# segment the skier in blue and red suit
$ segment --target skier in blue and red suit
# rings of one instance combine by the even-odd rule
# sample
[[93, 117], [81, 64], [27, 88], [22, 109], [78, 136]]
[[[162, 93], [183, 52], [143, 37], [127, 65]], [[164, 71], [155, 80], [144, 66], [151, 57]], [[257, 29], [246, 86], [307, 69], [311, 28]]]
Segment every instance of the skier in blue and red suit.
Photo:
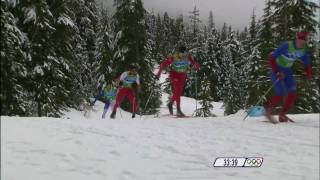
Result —
[[177, 53], [175, 55], [171, 56], [161, 63], [160, 68], [156, 76], [159, 78], [163, 69], [164, 69], [169, 66], [171, 67], [169, 78], [171, 82], [173, 92], [169, 103], [168, 104], [169, 111], [172, 116], [173, 114], [173, 105], [174, 101], [176, 102], [177, 112], [177, 116], [181, 117], [186, 116], [182, 113], [180, 105], [181, 97], [183, 93], [185, 83], [187, 76], [186, 74], [190, 67], [190, 65], [193, 65], [194, 69], [198, 71], [200, 69], [200, 65], [195, 61], [193, 56], [191, 54], [187, 53], [187, 50], [185, 46], [180, 46]]
[[287, 122], [292, 120], [287, 117], [286, 114], [293, 105], [297, 97], [296, 88], [296, 82], [293, 76], [293, 72], [291, 68], [295, 61], [300, 60], [303, 62], [305, 78], [309, 80], [312, 78], [312, 70], [310, 62], [310, 56], [306, 48], [306, 42], [308, 38], [308, 32], [298, 32], [295, 40], [285, 42], [279, 46], [276, 50], [271, 53], [269, 57], [269, 63], [272, 70], [271, 75], [271, 79], [274, 85], [275, 95], [270, 98], [266, 106], [266, 115], [269, 120], [273, 120], [272, 114], [272, 108], [276, 106], [281, 102], [283, 102], [286, 95], [287, 95], [283, 108], [279, 115], [279, 122]]

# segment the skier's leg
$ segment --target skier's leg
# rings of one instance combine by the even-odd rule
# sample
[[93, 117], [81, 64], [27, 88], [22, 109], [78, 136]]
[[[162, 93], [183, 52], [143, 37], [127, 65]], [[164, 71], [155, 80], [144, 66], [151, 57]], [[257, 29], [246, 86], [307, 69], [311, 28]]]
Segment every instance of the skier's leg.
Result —
[[172, 95], [170, 99], [170, 102], [167, 104], [169, 111], [170, 114], [173, 115], [173, 104], [175, 100], [176, 102], [177, 94], [177, 85], [178, 79], [172, 74], [170, 74], [170, 78], [172, 90]]
[[132, 113], [135, 113], [137, 109], [137, 101], [135, 96], [134, 95], [133, 91], [131, 90], [129, 91], [128, 91], [126, 95], [127, 95], [128, 99], [131, 104], [131, 109]]
[[104, 110], [102, 116], [103, 120], [105, 117], [106, 112], [107, 113], [110, 103], [111, 102], [107, 99], [105, 103]]
[[296, 83], [292, 74], [290, 75], [289, 75], [285, 78], [284, 82], [288, 92], [288, 95], [284, 104], [284, 106], [282, 110], [279, 115], [279, 121], [282, 122], [290, 120], [288, 119], [290, 118], [286, 117], [286, 114], [293, 105], [297, 97], [296, 88]]
[[274, 92], [275, 90], [275, 95], [271, 97], [270, 98], [266, 104], [265, 106], [266, 114], [265, 114], [268, 120], [274, 123], [276, 123], [277, 122], [273, 116], [272, 115], [272, 111], [273, 107], [277, 106], [282, 100], [284, 96], [285, 90], [283, 86], [283, 80], [277, 80], [277, 78], [276, 74], [272, 73], [271, 76], [272, 83], [274, 84], [273, 86]]
[[285, 93], [285, 89], [283, 85], [283, 80], [278, 80], [277, 82], [277, 78], [275, 74], [273, 73], [272, 73], [271, 77], [272, 83], [275, 85], [273, 86], [275, 93], [275, 95], [271, 97], [267, 103], [266, 108], [267, 111], [271, 112], [273, 107], [277, 106], [281, 101], [283, 98]]
[[111, 100], [110, 105], [111, 106], [109, 106], [112, 111], [113, 109], [113, 108], [115, 105], [116, 101], [115, 100]]
[[111, 118], [115, 118], [116, 113], [117, 109], [121, 103], [126, 93], [126, 89], [124, 88], [119, 89], [119, 92], [118, 92], [115, 105], [113, 106], [113, 110], [111, 115], [110, 116]]
[[178, 78], [177, 78], [173, 76], [174, 77], [170, 77], [170, 79], [172, 87], [172, 91], [171, 102], [173, 103], [175, 100], [176, 102], [177, 96], [178, 80]]
[[177, 115], [180, 116], [186, 116], [182, 113], [181, 108], [181, 97], [183, 93], [185, 81], [185, 78], [180, 78], [177, 85], [177, 93], [176, 91], [177, 96], [176, 100], [177, 108]]

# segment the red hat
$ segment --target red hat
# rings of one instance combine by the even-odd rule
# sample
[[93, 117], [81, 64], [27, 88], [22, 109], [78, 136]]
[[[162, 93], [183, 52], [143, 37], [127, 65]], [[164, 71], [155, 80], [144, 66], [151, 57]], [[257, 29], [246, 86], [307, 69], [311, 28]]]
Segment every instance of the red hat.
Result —
[[304, 31], [300, 32], [298, 32], [297, 35], [297, 39], [303, 40], [307, 40], [308, 36], [309, 33]]

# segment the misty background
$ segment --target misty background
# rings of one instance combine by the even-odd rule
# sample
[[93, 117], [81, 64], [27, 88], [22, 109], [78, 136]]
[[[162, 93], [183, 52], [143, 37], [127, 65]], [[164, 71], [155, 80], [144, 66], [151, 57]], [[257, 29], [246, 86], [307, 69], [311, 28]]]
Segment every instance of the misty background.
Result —
[[[241, 30], [249, 24], [251, 15], [254, 9], [256, 15], [258, 19], [261, 17], [265, 3], [264, 0], [143, 0], [144, 6], [148, 11], [157, 13], [158, 12], [162, 14], [167, 11], [170, 16], [176, 17], [182, 13], [186, 19], [190, 14], [189, 12], [193, 10], [195, 6], [200, 10], [200, 15], [202, 22], [207, 23], [210, 11], [213, 11], [214, 19], [217, 27], [222, 27], [223, 23], [231, 24], [235, 29]], [[97, 0], [110, 10], [113, 11], [113, 0]]]

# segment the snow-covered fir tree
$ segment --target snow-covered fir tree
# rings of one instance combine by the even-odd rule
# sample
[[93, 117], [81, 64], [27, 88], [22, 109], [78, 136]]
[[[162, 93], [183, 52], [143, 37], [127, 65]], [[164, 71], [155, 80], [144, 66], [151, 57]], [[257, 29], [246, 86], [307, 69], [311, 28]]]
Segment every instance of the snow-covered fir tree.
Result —
[[56, 54], [57, 59], [60, 63], [58, 72], [62, 72], [65, 76], [64, 79], [60, 79], [61, 83], [57, 89], [57, 94], [56, 99], [64, 103], [64, 107], [78, 107], [81, 102], [85, 96], [81, 89], [77, 80], [77, 79], [73, 77], [77, 77], [76, 71], [78, 62], [76, 58], [76, 52], [74, 48], [76, 45], [77, 40], [78, 28], [75, 22], [75, 15], [73, 12], [72, 6], [67, 3], [70, 1], [64, 0], [58, 0], [54, 1], [47, 1], [54, 18], [54, 23], [53, 27], [56, 29], [52, 35], [52, 38], [54, 50]]
[[16, 24], [16, 18], [9, 10], [9, 6], [13, 5], [1, 0], [0, 14], [1, 14], [0, 20], [1, 34], [0, 58], [1, 56], [1, 74], [0, 78], [1, 90], [1, 115], [29, 115], [29, 110], [30, 103], [27, 91], [26, 89], [27, 71], [26, 65], [29, 58], [25, 52], [23, 47], [26, 40], [27, 40], [23, 32], [22, 33]]
[[[269, 80], [267, 73], [266, 59], [262, 59], [259, 44], [259, 40], [257, 36], [257, 30], [258, 32], [256, 21], [256, 16], [254, 10], [251, 17], [251, 24], [250, 22], [249, 32], [247, 35], [246, 39], [242, 41], [243, 47], [245, 51], [243, 57], [245, 62], [243, 68], [243, 72], [245, 79], [244, 89], [245, 95], [245, 107], [249, 107], [256, 104], [259, 100], [267, 87], [270, 85], [265, 83]], [[263, 104], [258, 104], [261, 105]]]
[[65, 72], [60, 70], [60, 66], [64, 63], [59, 60], [54, 48], [54, 42], [52, 37], [56, 30], [54, 27], [54, 18], [46, 2], [42, 1], [31, 0], [29, 1], [24, 1], [17, 5], [21, 16], [19, 17], [20, 23], [20, 27], [27, 35], [29, 42], [27, 53], [29, 54], [31, 58], [28, 64], [28, 78], [30, 79], [28, 83], [28, 89], [34, 100], [34, 104], [30, 110], [33, 114], [37, 114], [39, 116], [58, 116], [61, 110], [65, 107], [63, 102], [57, 99], [60, 92], [60, 88], [65, 88], [63, 83], [66, 77]]
[[70, 1], [74, 8], [73, 9], [76, 17], [75, 21], [79, 31], [78, 32], [76, 44], [76, 59], [78, 60], [76, 76], [79, 85], [82, 90], [83, 94], [79, 94], [81, 98], [84, 96], [85, 98], [92, 97], [97, 90], [96, 83], [97, 85], [97, 79], [95, 79], [95, 74], [97, 66], [96, 56], [97, 52], [97, 38], [96, 34], [98, 34], [98, 14], [96, 5], [94, 0], [90, 0], [88, 1]]
[[[259, 21], [257, 33], [258, 34], [259, 48], [259, 49], [261, 53], [261, 58], [267, 60], [269, 54], [274, 49], [275, 45], [275, 39], [273, 35], [272, 24], [274, 24], [274, 21], [271, 15], [272, 15], [271, 2], [272, 1], [268, 0], [265, 3], [264, 13], [262, 16], [261, 20]], [[267, 61], [266, 62], [265, 64], [267, 64]]]
[[[201, 92], [200, 90], [197, 99], [201, 100], [200, 101], [201, 108], [197, 108], [195, 112], [195, 116], [200, 117], [211, 117], [215, 115], [211, 113], [212, 108], [213, 110], [213, 105], [211, 104], [212, 100], [211, 95], [211, 91], [210, 87], [211, 85], [211, 81], [209, 76], [206, 76], [202, 78], [200, 83], [198, 84], [201, 84]], [[197, 90], [198, 92], [198, 89]]]
[[[156, 81], [155, 77], [153, 73], [153, 66], [151, 62], [150, 64], [150, 59], [146, 59], [146, 44], [147, 42], [146, 37], [146, 33], [145, 10], [143, 7], [141, 0], [123, 0], [117, 4], [116, 10], [113, 21], [115, 28], [115, 32], [121, 32], [121, 36], [117, 45], [118, 50], [119, 48], [121, 54], [120, 58], [114, 59], [117, 66], [112, 69], [119, 75], [123, 72], [127, 70], [128, 66], [133, 65], [137, 66], [141, 81], [142, 91], [139, 95], [138, 100], [140, 110], [139, 111], [143, 113], [142, 111], [151, 112], [155, 112], [155, 108], [160, 105], [159, 95], [153, 91], [160, 88], [156, 85]], [[146, 110], [144, 106], [148, 99], [151, 94], [150, 101]]]
[[222, 60], [219, 71], [220, 75], [219, 76], [219, 81], [222, 86], [219, 90], [219, 94], [222, 99], [225, 106], [225, 114], [227, 115], [232, 114], [243, 108], [245, 99], [244, 100], [245, 95], [244, 88], [245, 79], [243, 69], [243, 61], [242, 57], [243, 51], [241, 43], [235, 37], [234, 33], [231, 33], [226, 41], [223, 42], [222, 53]]
[[110, 16], [105, 8], [102, 7], [101, 12], [99, 16], [99, 35], [97, 41], [97, 60], [96, 65], [97, 69], [95, 69], [95, 79], [97, 79], [96, 86], [100, 89], [104, 86], [112, 83], [112, 79], [113, 81], [116, 77], [116, 75], [113, 71], [113, 67], [115, 67], [114, 60], [117, 56], [118, 55], [116, 47], [119, 40], [121, 36], [121, 32], [117, 33], [118, 34], [114, 33], [114, 29], [112, 25]]

